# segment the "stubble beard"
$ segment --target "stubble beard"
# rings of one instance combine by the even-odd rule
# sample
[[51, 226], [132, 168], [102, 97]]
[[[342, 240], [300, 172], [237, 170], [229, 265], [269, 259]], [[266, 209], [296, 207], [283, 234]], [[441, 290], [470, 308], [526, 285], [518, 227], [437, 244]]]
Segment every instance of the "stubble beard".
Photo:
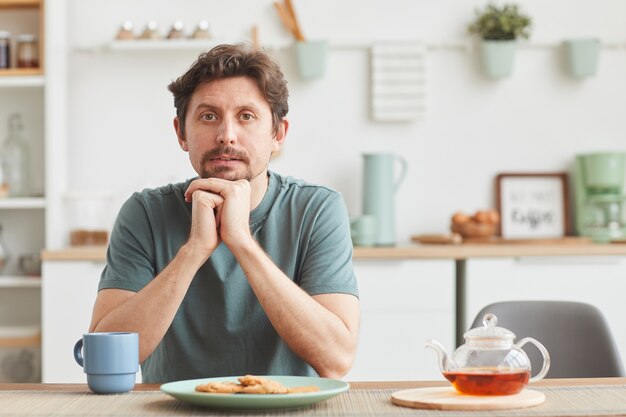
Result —
[[[261, 174], [264, 170], [257, 173], [253, 172], [250, 165], [250, 159], [246, 153], [235, 149], [229, 146], [223, 146], [204, 153], [201, 160], [201, 170], [200, 174], [201, 178], [218, 178], [226, 180], [235, 181], [243, 178], [249, 182]], [[245, 164], [245, 167], [239, 170], [234, 169], [226, 166], [220, 166], [208, 168], [211, 159], [219, 155], [226, 155], [235, 157]]]

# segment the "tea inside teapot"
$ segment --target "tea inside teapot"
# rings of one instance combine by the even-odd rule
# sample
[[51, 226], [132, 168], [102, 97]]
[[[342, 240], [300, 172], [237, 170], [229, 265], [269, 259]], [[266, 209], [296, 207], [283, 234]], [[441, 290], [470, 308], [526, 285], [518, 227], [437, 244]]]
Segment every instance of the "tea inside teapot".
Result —
[[530, 369], [500, 369], [495, 367], [493, 368], [465, 368], [443, 373], [444, 377], [460, 392], [472, 395], [511, 395], [519, 392], [528, 384], [530, 377]]

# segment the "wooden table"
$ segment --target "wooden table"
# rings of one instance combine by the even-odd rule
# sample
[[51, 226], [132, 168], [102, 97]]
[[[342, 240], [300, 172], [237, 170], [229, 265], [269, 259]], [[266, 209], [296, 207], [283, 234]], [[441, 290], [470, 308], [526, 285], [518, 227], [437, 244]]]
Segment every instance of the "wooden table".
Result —
[[[485, 412], [429, 410], [417, 410], [391, 405], [390, 396], [396, 390], [449, 385], [443, 381], [352, 382], [350, 391], [317, 406], [294, 410], [247, 411], [242, 414], [283, 416], [326, 416], [351, 417], [359, 415], [376, 416], [432, 416], [451, 417], [482, 416], [486, 415], [511, 417], [532, 416], [613, 416], [626, 415], [626, 378], [596, 378], [592, 379], [563, 379], [545, 380], [534, 384], [529, 388], [545, 391], [546, 403], [536, 407]], [[17, 415], [23, 416], [42, 415], [53, 417], [75, 415], [78, 402], [82, 401], [91, 408], [89, 415], [116, 416], [108, 409], [114, 402], [117, 410], [129, 404], [134, 404], [131, 414], [137, 416], [169, 415], [182, 416], [234, 416], [242, 413], [236, 410], [217, 410], [189, 406], [159, 392], [159, 385], [147, 384], [137, 384], [132, 393], [112, 396], [92, 395], [85, 384], [0, 384], [0, 416]], [[21, 403], [18, 413], [7, 413], [5, 409], [10, 409], [16, 397]], [[603, 405], [608, 397], [614, 404], [603, 409], [596, 408], [599, 401]], [[94, 414], [93, 406], [96, 401], [99, 406]], [[586, 394], [577, 397], [576, 391]], [[565, 400], [558, 396], [570, 395]], [[48, 402], [56, 405], [47, 406]]]

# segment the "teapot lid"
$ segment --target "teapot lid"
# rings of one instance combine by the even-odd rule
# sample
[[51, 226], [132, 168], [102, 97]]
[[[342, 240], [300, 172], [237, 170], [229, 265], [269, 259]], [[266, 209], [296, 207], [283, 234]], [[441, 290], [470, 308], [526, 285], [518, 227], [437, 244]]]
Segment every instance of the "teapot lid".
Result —
[[497, 318], [493, 313], [488, 313], [483, 318], [483, 326], [471, 329], [464, 334], [464, 338], [469, 341], [489, 340], [507, 342], [512, 342], [516, 336], [513, 332], [502, 327], [497, 327]]

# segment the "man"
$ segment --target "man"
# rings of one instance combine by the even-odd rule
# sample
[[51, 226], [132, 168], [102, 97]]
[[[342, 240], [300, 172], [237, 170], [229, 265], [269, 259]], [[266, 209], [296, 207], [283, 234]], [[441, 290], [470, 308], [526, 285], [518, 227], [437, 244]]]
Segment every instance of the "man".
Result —
[[264, 374], [318, 375], [337, 378], [345, 375], [352, 365], [357, 343], [359, 319], [358, 291], [352, 267], [352, 251], [347, 213], [341, 195], [331, 190], [268, 171], [270, 155], [280, 149], [288, 132], [288, 92], [282, 72], [266, 53], [241, 45], [221, 45], [202, 55], [183, 76], [170, 84], [177, 113], [173, 123], [181, 147], [187, 154], [199, 178], [134, 194], [121, 208], [113, 230], [89, 331], [133, 331], [139, 334], [143, 381], [149, 383], [225, 375]]

